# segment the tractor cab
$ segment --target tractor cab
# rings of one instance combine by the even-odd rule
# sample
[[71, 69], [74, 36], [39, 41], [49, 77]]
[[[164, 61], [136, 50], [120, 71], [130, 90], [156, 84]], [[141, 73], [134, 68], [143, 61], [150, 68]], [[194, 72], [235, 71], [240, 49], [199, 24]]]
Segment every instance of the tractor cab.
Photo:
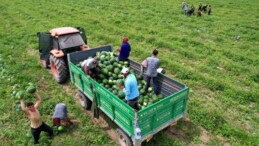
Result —
[[57, 28], [50, 30], [50, 33], [53, 39], [53, 48], [56, 48], [57, 50], [61, 50], [66, 54], [70, 52], [74, 52], [76, 50], [80, 50], [80, 46], [86, 45], [85, 44], [85, 42], [81, 36], [79, 30], [71, 27], [63, 27], [61, 28]]
[[42, 63], [44, 67], [48, 68], [50, 67], [52, 71], [53, 75], [55, 79], [58, 83], [62, 83], [66, 81], [67, 80], [69, 75], [68, 73], [67, 54], [77, 51], [83, 50], [87, 50], [88, 48], [87, 43], [87, 39], [83, 28], [77, 27], [78, 28], [70, 27], [59, 27], [61, 28], [56, 28], [52, 29], [48, 32], [38, 32], [37, 35], [39, 39], [39, 48], [41, 63]]

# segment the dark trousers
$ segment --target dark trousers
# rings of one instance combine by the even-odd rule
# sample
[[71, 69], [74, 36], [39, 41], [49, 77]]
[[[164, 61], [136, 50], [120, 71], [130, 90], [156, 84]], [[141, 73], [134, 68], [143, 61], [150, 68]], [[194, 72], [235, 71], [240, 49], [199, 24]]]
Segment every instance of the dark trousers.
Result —
[[96, 78], [98, 76], [99, 72], [100, 72], [98, 68], [94, 68], [89, 70], [89, 74], [92, 78]]
[[128, 61], [128, 58], [119, 58], [119, 61]]
[[153, 81], [153, 89], [155, 94], [158, 94], [158, 82], [157, 77], [153, 77], [147, 76], [146, 83], [145, 91], [146, 89], [147, 91], [150, 86], [151, 78]]
[[133, 108], [137, 110], [138, 112], [140, 108], [139, 109], [138, 102], [138, 97], [135, 98], [131, 100], [128, 100], [127, 103], [129, 105]]
[[37, 128], [32, 128], [31, 126], [31, 132], [34, 139], [34, 144], [38, 144], [39, 142], [40, 135], [41, 131], [44, 131], [48, 133], [51, 138], [53, 135], [53, 129], [43, 122], [42, 121], [42, 125], [41, 126]]

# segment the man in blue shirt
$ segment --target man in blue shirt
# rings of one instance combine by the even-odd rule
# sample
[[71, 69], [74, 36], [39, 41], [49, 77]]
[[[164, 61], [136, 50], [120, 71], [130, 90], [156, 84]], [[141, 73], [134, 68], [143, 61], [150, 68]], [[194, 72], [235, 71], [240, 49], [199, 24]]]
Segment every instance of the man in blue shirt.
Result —
[[[125, 80], [124, 84], [125, 90], [124, 88], [125, 96], [125, 100], [126, 100], [128, 105], [130, 105], [130, 106], [138, 111], [139, 110], [138, 101], [139, 92], [138, 89], [137, 80], [135, 76], [133, 75], [135, 74], [130, 74], [129, 69], [127, 68], [123, 68], [121, 71], [121, 72], [124, 76]], [[123, 88], [122, 86], [121, 88]]]
[[128, 61], [128, 58], [130, 54], [131, 48], [130, 44], [128, 43], [128, 39], [129, 38], [125, 37], [124, 36], [123, 41], [121, 46], [122, 47], [117, 50], [119, 52], [118, 59], [121, 61]]

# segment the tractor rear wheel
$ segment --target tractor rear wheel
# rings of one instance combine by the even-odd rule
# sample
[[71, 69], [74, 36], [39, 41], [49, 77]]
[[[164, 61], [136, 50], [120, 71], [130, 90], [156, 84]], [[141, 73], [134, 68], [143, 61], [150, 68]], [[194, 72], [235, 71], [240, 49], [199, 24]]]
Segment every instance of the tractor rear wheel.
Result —
[[54, 78], [58, 83], [62, 83], [66, 81], [68, 78], [68, 69], [66, 64], [63, 58], [58, 58], [53, 55], [50, 55], [50, 64], [52, 73]]

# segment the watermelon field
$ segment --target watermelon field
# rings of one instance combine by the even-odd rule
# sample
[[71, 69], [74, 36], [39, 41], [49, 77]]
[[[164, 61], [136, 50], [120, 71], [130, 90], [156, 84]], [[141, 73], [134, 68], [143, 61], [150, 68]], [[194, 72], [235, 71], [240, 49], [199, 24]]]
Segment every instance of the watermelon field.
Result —
[[[119, 1], [115, 0], [79, 0], [75, 1], [65, 0], [40, 1], [36, 0], [0, 0], [0, 111], [0, 145], [7, 146], [33, 145], [33, 139], [30, 133], [30, 122], [19, 108], [19, 100], [14, 96], [14, 92], [23, 89], [29, 84], [34, 84], [42, 98], [42, 102], [39, 108], [43, 121], [52, 126], [52, 117], [55, 105], [60, 102], [67, 103], [69, 115], [77, 123], [55, 135], [54, 139], [48, 139], [47, 133], [42, 132], [39, 145], [46, 146], [50, 145], [57, 146], [80, 146], [84, 145], [99, 146], [111, 146], [118, 145], [114, 134], [115, 126], [103, 113], [100, 119], [93, 119], [91, 112], [83, 109], [77, 101], [77, 88], [69, 81], [64, 84], [56, 83], [49, 70], [42, 67], [39, 60], [38, 41], [37, 32], [46, 32], [52, 28], [68, 26], [77, 27], [83, 27], [87, 36], [88, 44], [91, 48], [107, 45], [112, 45], [114, 50], [120, 47], [123, 36], [127, 36], [132, 48], [130, 59], [140, 63], [144, 59], [151, 55], [152, 49], [158, 49], [162, 68], [166, 69], [166, 75], [188, 86], [190, 90], [188, 101], [188, 114], [175, 125], [159, 132], [148, 142], [143, 142], [143, 146], [190, 146], [197, 145], [220, 146], [256, 146], [259, 142], [259, 13], [259, 4], [257, 0], [208, 0], [200, 1], [196, 0], [188, 1], [188, 6], [195, 5], [195, 15], [189, 17], [185, 16], [181, 8], [182, 0], [142, 0], [138, 1], [130, 0]], [[211, 16], [205, 13], [199, 18], [196, 14], [199, 3], [211, 4], [212, 8]]]

